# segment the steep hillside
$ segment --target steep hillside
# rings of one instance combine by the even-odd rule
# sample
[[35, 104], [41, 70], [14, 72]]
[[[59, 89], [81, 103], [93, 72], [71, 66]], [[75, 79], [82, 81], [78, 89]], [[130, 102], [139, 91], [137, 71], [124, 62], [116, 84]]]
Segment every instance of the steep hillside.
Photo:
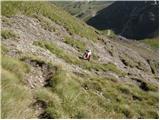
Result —
[[[2, 69], [2, 100], [1, 117], [4, 118], [159, 118], [158, 109], [159, 109], [158, 100], [159, 102], [158, 84], [159, 80], [158, 75], [158, 55], [148, 47], [146, 48], [144, 44], [138, 44], [144, 46], [132, 46], [129, 44], [125, 44], [121, 41], [116, 40], [112, 40], [100, 34], [98, 30], [88, 26], [83, 22], [77, 19], [61, 9], [48, 2], [2, 2], [1, 11], [2, 9], [1, 47]], [[86, 48], [89, 48], [94, 52], [90, 62], [78, 58], [82, 55]]]
[[82, 2], [76, 1], [54, 1], [56, 2], [52, 2], [55, 4], [60, 7], [61, 7], [72, 15], [85, 21], [86, 21], [92, 17], [95, 16], [98, 11], [103, 9], [104, 8], [108, 6], [113, 2], [111, 1], [99, 1], [101, 2], [95, 1], [80, 1]]
[[119, 34], [127, 38], [136, 39], [140, 39], [157, 37], [159, 33], [159, 4], [157, 1], [156, 3], [153, 1], [118, 1], [116, 2], [115, 2], [109, 6], [98, 12], [98, 14], [92, 18], [87, 21], [88, 24], [94, 26], [94, 27], [102, 30], [111, 29], [117, 34]]

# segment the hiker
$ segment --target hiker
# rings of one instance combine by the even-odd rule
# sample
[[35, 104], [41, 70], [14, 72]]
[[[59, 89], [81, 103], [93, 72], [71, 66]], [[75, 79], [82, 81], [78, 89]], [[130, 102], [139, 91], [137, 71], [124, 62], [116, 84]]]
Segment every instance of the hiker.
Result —
[[92, 53], [90, 49], [87, 49], [83, 55], [83, 59], [88, 60], [89, 61]]

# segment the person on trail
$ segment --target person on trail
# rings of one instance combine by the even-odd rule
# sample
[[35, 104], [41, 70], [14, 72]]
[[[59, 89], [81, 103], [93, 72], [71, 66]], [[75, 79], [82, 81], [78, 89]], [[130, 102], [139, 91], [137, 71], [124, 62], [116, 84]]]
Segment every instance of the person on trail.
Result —
[[87, 49], [83, 55], [83, 59], [90, 61], [90, 56], [91, 58], [92, 53], [90, 49]]

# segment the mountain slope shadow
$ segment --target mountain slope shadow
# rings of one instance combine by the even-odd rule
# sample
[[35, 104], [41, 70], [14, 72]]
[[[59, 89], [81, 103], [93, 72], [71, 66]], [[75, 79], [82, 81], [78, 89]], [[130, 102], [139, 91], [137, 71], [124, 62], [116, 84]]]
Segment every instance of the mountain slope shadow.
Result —
[[119, 1], [115, 2], [109, 6], [98, 12], [96, 16], [88, 20], [87, 23], [88, 24], [98, 29], [103, 30], [111, 29], [112, 30], [117, 34], [119, 34], [127, 38], [136, 39], [143, 39], [145, 38], [158, 36], [159, 30], [158, 25], [159, 27], [159, 3], [158, 3], [151, 1], [146, 1], [148, 2], [142, 1]]

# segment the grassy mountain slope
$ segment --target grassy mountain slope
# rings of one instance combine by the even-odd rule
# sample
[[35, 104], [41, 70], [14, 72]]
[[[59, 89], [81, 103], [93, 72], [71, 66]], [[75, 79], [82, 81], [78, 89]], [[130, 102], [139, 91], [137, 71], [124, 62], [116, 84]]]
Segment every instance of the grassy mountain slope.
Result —
[[[83, 22], [77, 19], [61, 9], [48, 2], [2, 2], [2, 28], [1, 32], [2, 42], [1, 46], [2, 60], [2, 118], [158, 118], [158, 102], [159, 98], [158, 91], [158, 58], [150, 48], [142, 48], [145, 53], [139, 51], [119, 42], [112, 41], [108, 38], [104, 36], [97, 30], [88, 26]], [[91, 61], [80, 60], [78, 56], [82, 55], [86, 48], [92, 49], [93, 53]]]
[[[101, 31], [104, 35], [110, 36], [113, 37], [117, 36], [114, 34], [120, 34], [126, 37], [127, 35], [131, 37], [131, 38], [142, 39], [141, 42], [143, 42], [147, 44], [153, 48], [156, 49], [159, 47], [158, 38], [155, 37], [158, 35], [157, 23], [158, 21], [157, 15], [159, 15], [155, 12], [158, 12], [157, 6], [151, 6], [151, 8], [149, 8], [149, 4], [148, 3], [148, 7], [142, 2], [124, 3], [126, 2], [100, 1], [83, 2], [67, 1], [57, 1], [52, 3], [56, 4], [56, 5], [61, 7], [72, 15], [84, 21], [88, 21], [88, 23], [95, 27], [101, 29], [105, 29]], [[138, 25], [134, 28], [136, 28], [133, 32], [132, 29], [132, 19], [139, 19], [142, 18], [144, 19], [140, 20], [144, 23], [138, 23]], [[139, 15], [138, 11], [142, 11], [144, 8], [144, 12], [143, 13]], [[151, 31], [155, 28], [155, 32], [147, 33], [147, 31]], [[145, 32], [146, 29], [146, 26], [150, 29], [148, 30]], [[154, 38], [147, 38], [149, 37], [153, 36], [152, 37], [154, 36]], [[113, 12], [111, 11], [117, 11], [113, 14], [112, 15]], [[126, 6], [130, 6], [128, 8], [124, 7]], [[151, 21], [155, 19], [155, 22]], [[129, 29], [127, 30], [123, 30], [127, 28]], [[142, 35], [143, 32], [146, 35]], [[119, 17], [122, 15], [124, 17]], [[116, 18], [122, 18], [120, 19], [116, 20], [118, 19]], [[133, 18], [131, 17], [129, 16], [133, 16]], [[103, 17], [106, 16], [106, 18]], [[135, 12], [133, 11], [136, 10]], [[137, 18], [135, 17], [138, 16]], [[126, 23], [128, 24], [123, 24]], [[123, 31], [124, 33], [121, 32]]]
[[112, 3], [112, 1], [100, 1], [102, 2], [92, 1], [89, 2], [85, 1], [81, 2], [73, 1], [55, 1], [57, 2], [52, 2], [55, 4], [60, 7], [61, 7], [65, 10], [69, 12], [70, 14], [83, 20], [86, 21], [96, 14], [99, 10], [101, 10], [106, 7]]
[[119, 34], [127, 38], [134, 39], [140, 39], [151, 38], [159, 36], [158, 33], [159, 17], [159, 13], [158, 8], [159, 10], [159, 4], [154, 1], [146, 1], [148, 2], [142, 1], [117, 1], [115, 2], [109, 6], [98, 12], [98, 14], [87, 21], [88, 24], [93, 26], [98, 29], [102, 30], [111, 29], [117, 34]]

